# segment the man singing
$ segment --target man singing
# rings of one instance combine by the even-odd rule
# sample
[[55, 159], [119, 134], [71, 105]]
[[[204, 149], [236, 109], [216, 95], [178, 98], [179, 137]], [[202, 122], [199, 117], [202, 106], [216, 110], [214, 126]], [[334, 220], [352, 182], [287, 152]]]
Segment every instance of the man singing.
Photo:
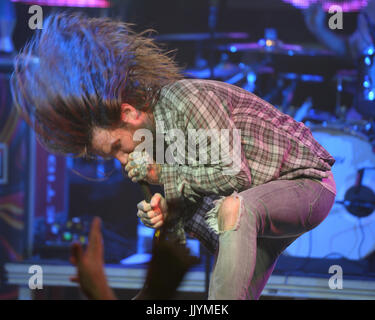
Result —
[[[33, 127], [41, 141], [48, 150], [68, 155], [113, 157], [119, 161], [134, 182], [143, 181], [164, 186], [164, 197], [156, 193], [149, 203], [143, 201], [138, 206], [138, 215], [147, 226], [157, 229], [169, 222], [167, 231], [173, 240], [184, 244], [186, 232], [200, 240], [216, 257], [209, 290], [209, 299], [258, 299], [280, 255], [296, 238], [315, 227], [323, 221], [333, 205], [336, 191], [331, 168], [335, 160], [312, 136], [308, 128], [253, 94], [241, 88], [217, 81], [207, 80], [182, 79], [175, 62], [144, 33], [134, 33], [126, 23], [103, 18], [89, 18], [79, 15], [56, 14], [47, 19], [42, 30], [38, 31], [17, 57], [11, 83], [15, 104]], [[100, 299], [115, 298], [104, 277], [99, 222], [95, 219], [88, 251], [84, 252], [78, 246], [72, 260], [79, 268], [76, 280], [90, 297]], [[162, 158], [176, 161], [157, 161], [155, 154], [147, 161], [142, 161], [143, 154], [135, 151], [144, 140], [135, 137], [140, 129], [152, 133], [154, 146], [176, 151]], [[218, 139], [211, 138], [207, 144], [206, 162], [200, 161], [202, 138], [198, 133], [192, 141], [189, 132], [213, 132], [223, 133]], [[182, 132], [186, 142], [183, 148], [171, 138], [170, 132]], [[193, 142], [198, 142], [198, 152], [188, 152]], [[157, 136], [166, 137], [162, 142]]]

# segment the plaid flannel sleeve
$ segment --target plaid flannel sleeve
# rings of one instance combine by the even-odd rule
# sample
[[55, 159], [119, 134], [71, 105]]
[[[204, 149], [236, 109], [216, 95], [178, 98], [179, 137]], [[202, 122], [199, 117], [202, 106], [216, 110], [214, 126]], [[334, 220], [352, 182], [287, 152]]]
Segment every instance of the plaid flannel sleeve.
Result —
[[[182, 129], [185, 135], [188, 134], [188, 143], [198, 143], [200, 149], [207, 140], [207, 134], [213, 132], [221, 134], [218, 139], [211, 138], [210, 143], [207, 143], [207, 163], [201, 165], [196, 159], [187, 158], [193, 162], [182, 164], [175, 163], [162, 165], [161, 180], [164, 186], [164, 190], [167, 201], [187, 201], [198, 206], [205, 195], [229, 195], [235, 191], [239, 192], [249, 188], [251, 184], [250, 168], [241, 146], [240, 132], [236, 131], [236, 127], [228, 112], [229, 106], [211, 90], [190, 89], [175, 95], [175, 104], [179, 106], [180, 115], [184, 120]], [[191, 139], [190, 132], [199, 133]], [[217, 154], [221, 154], [218, 160]]]

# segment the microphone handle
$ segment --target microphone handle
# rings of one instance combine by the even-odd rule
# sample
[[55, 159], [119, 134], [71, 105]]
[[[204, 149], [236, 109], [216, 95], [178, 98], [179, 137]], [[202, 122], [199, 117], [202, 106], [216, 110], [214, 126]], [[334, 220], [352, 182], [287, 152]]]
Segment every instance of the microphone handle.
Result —
[[[138, 182], [140, 186], [144, 197], [146, 201], [150, 203], [152, 196], [152, 194], [150, 186], [146, 181], [140, 181]], [[161, 235], [161, 228], [155, 231], [154, 235], [153, 248], [159, 240]]]
[[143, 181], [139, 181], [138, 183], [139, 183], [144, 197], [147, 202], [150, 202], [152, 197], [152, 194], [150, 186], [147, 182]]

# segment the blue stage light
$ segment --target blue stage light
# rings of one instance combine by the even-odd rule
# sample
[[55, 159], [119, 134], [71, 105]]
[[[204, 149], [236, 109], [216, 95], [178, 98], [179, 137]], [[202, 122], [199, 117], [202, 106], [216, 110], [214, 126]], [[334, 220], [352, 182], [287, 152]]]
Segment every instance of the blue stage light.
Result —
[[364, 60], [365, 64], [368, 66], [372, 65], [371, 64], [371, 60], [369, 56], [366, 56]]
[[234, 53], [237, 51], [237, 47], [235, 46], [230, 46], [230, 50], [233, 54]]
[[368, 94], [368, 100], [373, 101], [375, 99], [375, 95], [374, 91], [371, 90]]
[[368, 88], [370, 87], [370, 82], [366, 80], [363, 82], [363, 87]]
[[247, 81], [251, 83], [255, 82], [256, 80], [256, 74], [251, 72], [252, 73], [248, 73], [247, 77]]

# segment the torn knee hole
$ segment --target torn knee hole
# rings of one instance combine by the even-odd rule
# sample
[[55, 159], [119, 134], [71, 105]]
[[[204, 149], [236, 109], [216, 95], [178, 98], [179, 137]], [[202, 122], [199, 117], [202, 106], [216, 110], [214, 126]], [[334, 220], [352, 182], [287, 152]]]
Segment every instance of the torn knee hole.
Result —
[[232, 229], [236, 226], [239, 213], [240, 199], [237, 197], [232, 196], [225, 198], [220, 207], [218, 213], [218, 219], [219, 231], [227, 231]]

